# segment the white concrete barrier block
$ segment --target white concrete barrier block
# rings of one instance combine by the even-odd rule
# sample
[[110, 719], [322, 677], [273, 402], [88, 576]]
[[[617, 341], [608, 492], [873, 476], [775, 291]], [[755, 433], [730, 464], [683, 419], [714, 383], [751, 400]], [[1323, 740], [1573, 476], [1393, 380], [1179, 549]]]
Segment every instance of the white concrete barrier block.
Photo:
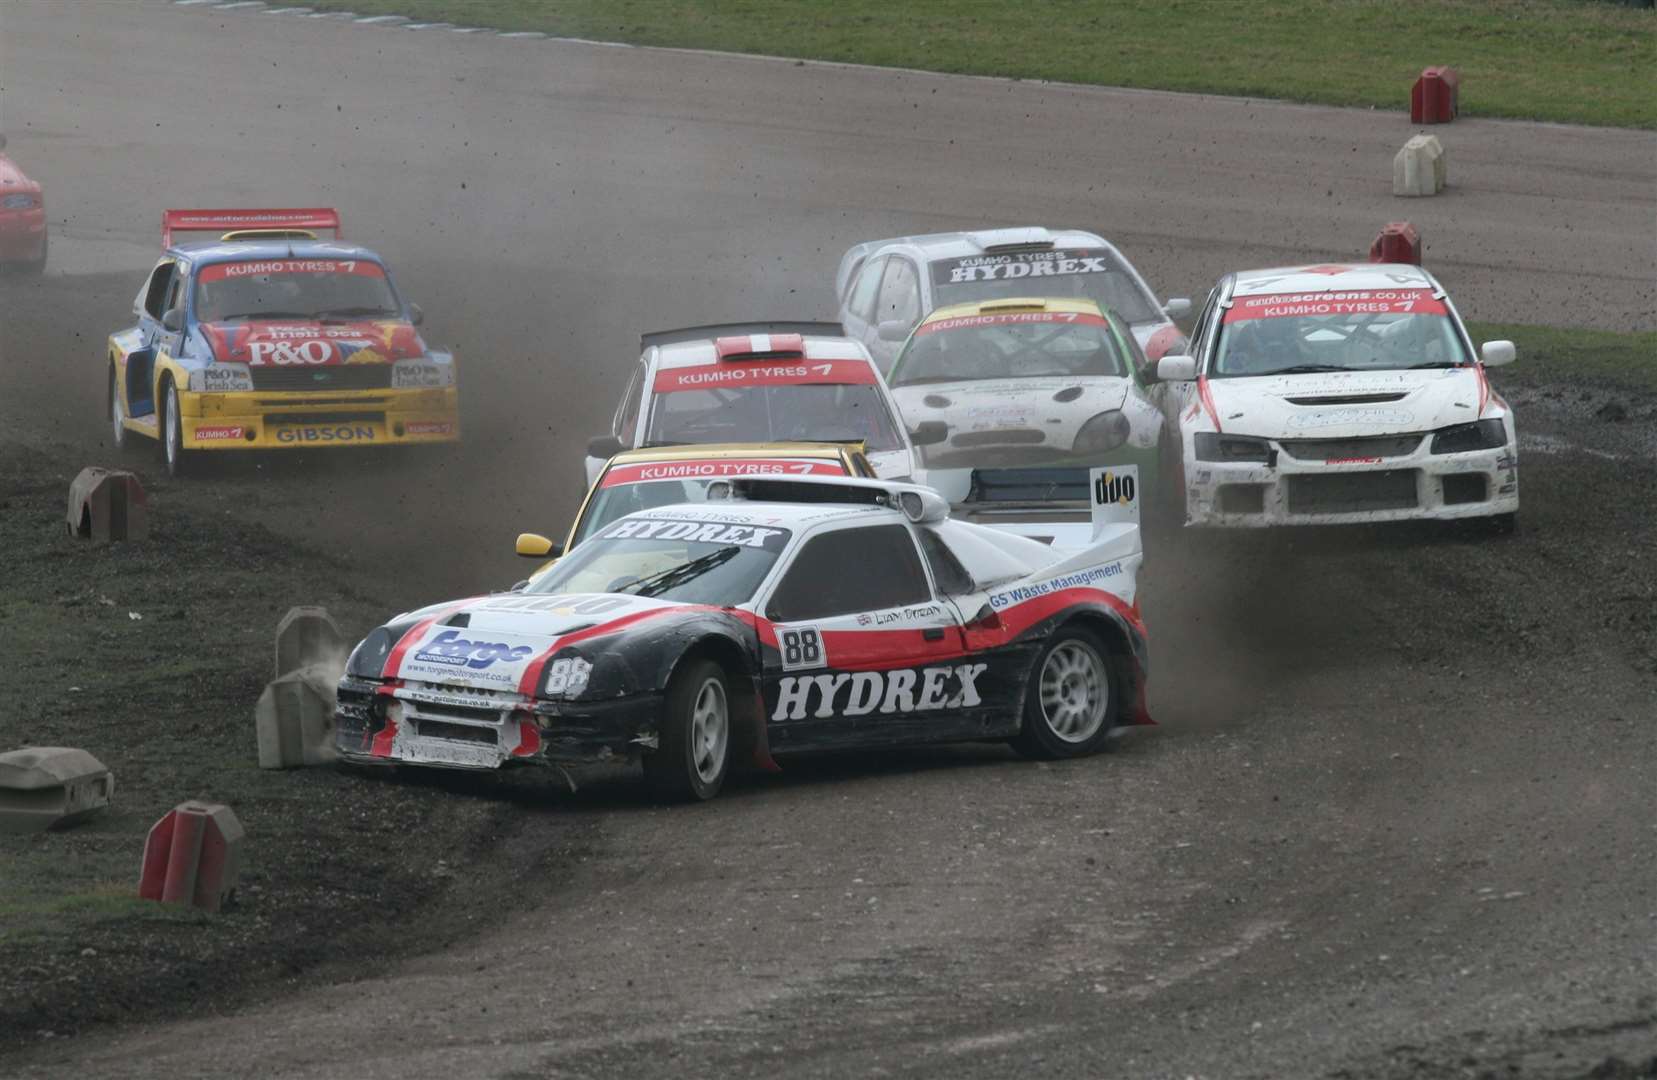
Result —
[[279, 624], [276, 635], [275, 675], [279, 677], [312, 665], [336, 663], [342, 666], [349, 652], [344, 636], [324, 607], [291, 607]]
[[1424, 134], [1411, 137], [1396, 155], [1393, 164], [1393, 195], [1410, 197], [1435, 195], [1447, 185], [1447, 170], [1443, 147], [1436, 136]]
[[0, 834], [37, 832], [78, 821], [108, 806], [114, 787], [111, 771], [90, 754], [80, 749], [57, 747], [32, 747], [0, 754]]
[[311, 665], [283, 675], [267, 685], [256, 706], [255, 715], [259, 766], [268, 770], [324, 764], [333, 760], [333, 717], [340, 671], [332, 665]]

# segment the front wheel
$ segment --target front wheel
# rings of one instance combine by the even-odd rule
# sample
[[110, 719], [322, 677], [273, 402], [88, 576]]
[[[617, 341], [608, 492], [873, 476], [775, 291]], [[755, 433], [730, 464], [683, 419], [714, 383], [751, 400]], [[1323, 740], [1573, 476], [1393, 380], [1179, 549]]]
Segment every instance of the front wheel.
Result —
[[169, 380], [165, 385], [162, 397], [162, 414], [160, 418], [161, 438], [161, 455], [169, 477], [179, 477], [185, 473], [186, 451], [182, 444], [182, 420], [180, 415], [178, 397], [175, 385]]
[[121, 396], [119, 382], [116, 369], [112, 366], [109, 371], [108, 384], [108, 418], [112, 427], [112, 446], [118, 452], [125, 451], [129, 445], [128, 431], [125, 426], [125, 410]]
[[646, 783], [656, 797], [667, 801], [703, 801], [718, 795], [730, 768], [731, 718], [727, 678], [721, 666], [710, 660], [695, 660], [682, 665], [670, 680], [659, 730], [658, 749], [643, 756]]
[[1089, 630], [1079, 627], [1060, 628], [1039, 656], [1025, 694], [1022, 731], [1011, 740], [1015, 749], [1029, 758], [1050, 759], [1077, 757], [1096, 752], [1105, 746], [1118, 712], [1115, 679], [1102, 642]]

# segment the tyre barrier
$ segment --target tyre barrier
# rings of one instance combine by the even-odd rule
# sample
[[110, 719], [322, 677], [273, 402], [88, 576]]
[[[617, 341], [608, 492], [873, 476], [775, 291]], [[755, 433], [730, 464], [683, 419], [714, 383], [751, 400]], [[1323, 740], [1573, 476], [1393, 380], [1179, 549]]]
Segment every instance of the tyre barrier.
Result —
[[309, 666], [343, 660], [347, 645], [339, 627], [324, 608], [311, 606], [292, 607], [281, 620], [276, 631], [275, 674], [277, 678]]
[[244, 831], [232, 810], [226, 805], [189, 801], [178, 805], [151, 828], [145, 843], [139, 890], [140, 898], [189, 906], [210, 912], [217, 912], [234, 891], [238, 876]]
[[137, 541], [147, 538], [147, 502], [144, 490], [137, 477], [129, 472], [88, 466], [78, 474], [70, 485], [66, 519], [70, 536], [99, 541]]
[[267, 685], [256, 706], [255, 713], [259, 767], [266, 769], [281, 769], [325, 764], [334, 760], [333, 737], [336, 690], [340, 673], [334, 665], [311, 665], [282, 675]]
[[1436, 136], [1421, 134], [1409, 139], [1395, 156], [1393, 167], [1393, 195], [1410, 197], [1435, 195], [1445, 187], [1447, 182], [1447, 168], [1442, 145]]
[[85, 750], [62, 747], [31, 747], [0, 754], [0, 834], [33, 833], [75, 824], [109, 806], [115, 784], [110, 770]]
[[1424, 69], [1412, 86], [1410, 111], [1412, 123], [1425, 124], [1447, 123], [1454, 120], [1459, 112], [1459, 74], [1455, 68], [1447, 66], [1432, 66]]
[[1368, 260], [1372, 263], [1404, 263], [1422, 265], [1422, 246], [1418, 230], [1409, 222], [1391, 222], [1386, 224], [1370, 247]]

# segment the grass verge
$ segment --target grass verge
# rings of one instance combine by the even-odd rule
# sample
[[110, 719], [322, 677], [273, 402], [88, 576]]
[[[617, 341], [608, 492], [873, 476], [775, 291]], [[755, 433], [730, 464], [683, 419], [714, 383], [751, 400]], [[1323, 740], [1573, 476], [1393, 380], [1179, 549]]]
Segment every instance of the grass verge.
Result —
[[882, 0], [441, 0], [308, 0], [317, 9], [406, 15], [417, 19], [648, 45], [704, 48], [996, 76], [1273, 98], [1333, 105], [1407, 109], [1409, 87], [1423, 66], [1448, 63], [1460, 69], [1463, 115], [1657, 128], [1657, 12], [1596, 0], [1250, 0], [1168, 0], [1153, 4], [1052, 0], [1031, 4], [917, 0], [899, 5]]
[[1499, 380], [1529, 383], [1544, 381], [1570, 385], [1585, 381], [1606, 383], [1646, 391], [1657, 391], [1657, 332], [1614, 332], [1495, 323], [1470, 323], [1468, 329], [1476, 342], [1504, 339], [1515, 341], [1518, 357], [1512, 368], [1503, 369]]

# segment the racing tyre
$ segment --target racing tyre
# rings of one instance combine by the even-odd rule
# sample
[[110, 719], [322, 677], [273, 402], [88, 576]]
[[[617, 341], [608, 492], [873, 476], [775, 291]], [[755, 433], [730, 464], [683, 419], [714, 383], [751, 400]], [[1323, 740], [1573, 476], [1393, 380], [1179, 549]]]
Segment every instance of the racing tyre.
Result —
[[119, 392], [116, 370], [112, 365], [108, 378], [108, 417], [112, 428], [111, 432], [112, 446], [118, 453], [127, 450], [130, 445], [129, 433], [124, 426], [125, 412]]
[[1486, 526], [1490, 533], [1497, 536], [1511, 536], [1516, 534], [1518, 530], [1518, 516], [1517, 512], [1489, 516], [1486, 520]]
[[1118, 715], [1117, 686], [1107, 651], [1097, 636], [1082, 627], [1066, 627], [1058, 631], [1039, 656], [1025, 694], [1022, 731], [1010, 741], [1016, 750], [1027, 757], [1042, 759], [1077, 757], [1103, 750]]
[[188, 452], [182, 446], [182, 421], [179, 411], [176, 386], [168, 380], [161, 396], [161, 415], [159, 419], [161, 457], [168, 475], [175, 478], [184, 475], [187, 470], [185, 465]]
[[732, 734], [732, 712], [724, 669], [711, 660], [691, 660], [675, 672], [667, 691], [656, 751], [644, 754], [643, 763], [646, 783], [654, 796], [665, 801], [699, 801], [713, 798], [719, 792], [729, 771]]

